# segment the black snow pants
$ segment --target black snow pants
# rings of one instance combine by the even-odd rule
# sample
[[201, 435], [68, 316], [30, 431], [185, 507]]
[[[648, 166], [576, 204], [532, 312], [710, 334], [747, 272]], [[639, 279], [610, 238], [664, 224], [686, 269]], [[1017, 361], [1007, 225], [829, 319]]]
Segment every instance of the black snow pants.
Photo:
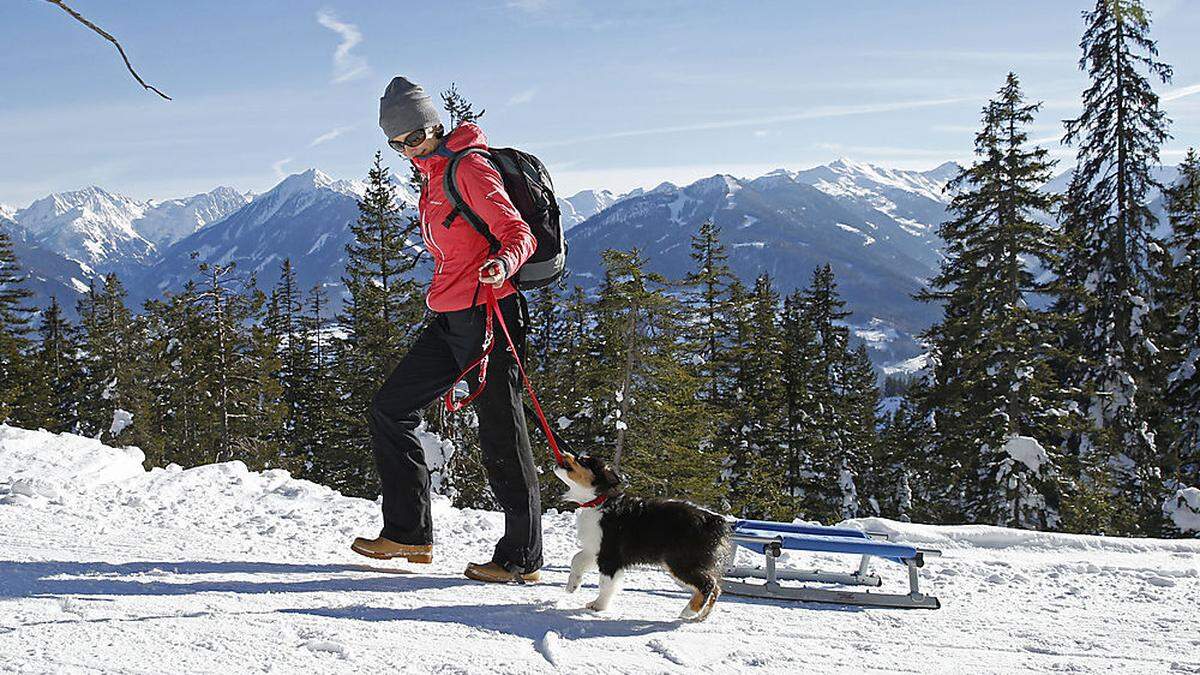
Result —
[[[435, 315], [374, 397], [370, 412], [370, 425], [375, 459], [382, 486], [383, 537], [404, 544], [432, 544], [432, 522], [430, 510], [430, 479], [423, 451], [415, 433], [422, 409], [445, 393], [453, 384], [458, 374], [481, 354], [485, 322], [484, 305]], [[541, 509], [538, 478], [534, 463], [520, 395], [520, 375], [497, 320], [494, 330], [495, 345], [490, 354], [485, 388], [473, 402], [478, 418], [479, 443], [490, 486], [505, 515], [505, 533], [495, 547], [492, 560], [512, 571], [529, 572], [542, 566]], [[523, 359], [528, 319], [526, 302], [519, 292], [498, 301], [499, 308]], [[466, 377], [472, 393], [478, 386], [477, 370]]]

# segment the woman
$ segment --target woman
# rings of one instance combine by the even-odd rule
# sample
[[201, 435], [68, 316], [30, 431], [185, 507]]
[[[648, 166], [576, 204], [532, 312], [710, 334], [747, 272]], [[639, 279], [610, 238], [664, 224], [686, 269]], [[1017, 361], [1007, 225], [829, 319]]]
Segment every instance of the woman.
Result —
[[[463, 369], [481, 354], [485, 319], [483, 285], [491, 286], [513, 339], [523, 356], [527, 317], [526, 302], [510, 278], [535, 250], [535, 239], [505, 191], [502, 179], [486, 158], [472, 152], [458, 163], [455, 175], [457, 188], [466, 204], [485, 221], [501, 246], [493, 253], [487, 240], [456, 212], [442, 185], [446, 168], [455, 152], [474, 147], [487, 148], [486, 137], [478, 126], [466, 122], [446, 135], [431, 99], [420, 86], [396, 76], [388, 86], [380, 103], [380, 125], [392, 146], [417, 167], [423, 181], [419, 209], [423, 241], [434, 262], [433, 276], [425, 301], [434, 315], [374, 398], [370, 413], [372, 442], [383, 495], [383, 529], [377, 539], [356, 538], [351, 549], [372, 558], [404, 558], [416, 563], [433, 561], [428, 469], [416, 434], [420, 410], [447, 392]], [[506, 349], [494, 348], [487, 363], [487, 385], [474, 401], [482, 456], [492, 490], [505, 515], [505, 531], [488, 563], [470, 563], [465, 573], [470, 578], [488, 582], [537, 581], [542, 560], [540, 493], [521, 403], [516, 363]], [[477, 376], [467, 378], [473, 394], [479, 384]]]

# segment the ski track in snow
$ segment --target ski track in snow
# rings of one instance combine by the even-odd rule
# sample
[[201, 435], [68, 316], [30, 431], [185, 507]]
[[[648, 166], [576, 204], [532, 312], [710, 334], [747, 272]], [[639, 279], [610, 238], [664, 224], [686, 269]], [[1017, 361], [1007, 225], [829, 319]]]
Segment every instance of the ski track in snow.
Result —
[[[460, 576], [467, 561], [487, 559], [503, 525], [497, 513], [453, 509], [445, 498], [434, 500], [435, 562], [428, 566], [383, 563], [356, 556], [346, 548], [352, 536], [377, 532], [378, 506], [274, 471], [251, 473], [238, 463], [143, 471], [139, 451], [108, 448], [88, 438], [0, 428], [0, 671], [25, 673], [152, 672], [408, 672], [513, 673], [564, 672], [975, 672], [1200, 672], [1200, 635], [1194, 618], [1200, 591], [1200, 541], [1139, 540], [1032, 533], [980, 526], [935, 527], [864, 518], [859, 524], [893, 531], [909, 541], [945, 551], [925, 568], [923, 584], [943, 601], [941, 610], [886, 610], [722, 597], [707, 623], [689, 624], [676, 619], [687, 598], [665, 574], [632, 570], [609, 611], [599, 615], [582, 608], [597, 592], [594, 572], [573, 596], [562, 591], [575, 545], [573, 516], [551, 512], [545, 519], [546, 565], [542, 584], [488, 587]], [[886, 591], [906, 587], [902, 568], [877, 564]], [[821, 568], [854, 564], [843, 557], [815, 557]], [[790, 553], [782, 564], [812, 563], [814, 557]]]

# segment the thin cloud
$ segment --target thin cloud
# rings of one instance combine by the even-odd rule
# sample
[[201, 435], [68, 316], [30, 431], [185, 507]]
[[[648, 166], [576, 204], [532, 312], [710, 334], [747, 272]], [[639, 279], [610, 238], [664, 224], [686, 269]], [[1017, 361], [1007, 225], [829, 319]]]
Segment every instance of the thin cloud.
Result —
[[1164, 93], [1161, 97], [1162, 101], [1167, 102], [1180, 99], [1200, 93], [1200, 83], [1188, 86], [1174, 89]]
[[335, 139], [353, 128], [352, 126], [341, 126], [333, 129], [315, 138], [309, 145], [309, 147], [313, 147]]
[[740, 127], [768, 125], [803, 120], [839, 117], [921, 108], [982, 100], [977, 96], [958, 97], [907, 101], [887, 103], [831, 106], [819, 106], [784, 115], [738, 119], [644, 129], [613, 132], [556, 141], [522, 143], [523, 146], [545, 148], [572, 145], [579, 143], [695, 131], [702, 131]]
[[1059, 142], [1064, 134], [1060, 133], [1054, 135], [1050, 135], [1038, 138], [1031, 139], [1026, 143], [1036, 146]]
[[960, 61], [964, 60], [986, 62], [1014, 63], [1019, 62], [1057, 62], [1068, 61], [1073, 63], [1078, 57], [1075, 52], [1057, 51], [1042, 52], [1026, 51], [951, 50], [869, 50], [856, 53], [854, 56], [869, 57], [930, 59], [941, 61]]
[[510, 106], [518, 105], [528, 103], [533, 100], [538, 91], [536, 87], [532, 87], [530, 88], [515, 94], [508, 99], [507, 104]]
[[287, 175], [283, 169], [284, 165], [293, 161], [293, 157], [287, 157], [289, 158], [281, 159], [271, 164], [274, 176], [278, 179], [284, 179]]
[[506, 3], [509, 8], [518, 9], [530, 13], [538, 13], [543, 11], [549, 7], [551, 0], [510, 0]]
[[909, 148], [889, 146], [869, 146], [847, 145], [836, 143], [816, 143], [815, 147], [840, 154], [843, 156], [852, 155], [856, 157], [868, 156], [894, 158], [910, 158], [914, 159], [925, 158], [939, 159], [944, 161], [948, 158], [955, 158], [959, 153], [955, 150], [938, 150], [923, 148]]
[[341, 83], [366, 75], [369, 69], [365, 58], [351, 53], [352, 49], [362, 41], [362, 35], [356, 25], [342, 22], [329, 10], [321, 9], [316, 16], [318, 23], [338, 34], [341, 39], [335, 50], [333, 58], [334, 72], [332, 83]]
[[[1176, 88], [1165, 92], [1160, 95], [1160, 102], [1164, 103], [1171, 102], [1186, 98], [1194, 95], [1200, 93], [1200, 84], [1194, 84], [1188, 86]], [[1035, 145], [1040, 145], [1055, 142], [1061, 139], [1062, 133], [1055, 135], [1050, 135], [1032, 139], [1028, 142]], [[1077, 106], [1080, 101], [1057, 100], [1052, 102], [1054, 104], [1046, 107], [1060, 107]]]

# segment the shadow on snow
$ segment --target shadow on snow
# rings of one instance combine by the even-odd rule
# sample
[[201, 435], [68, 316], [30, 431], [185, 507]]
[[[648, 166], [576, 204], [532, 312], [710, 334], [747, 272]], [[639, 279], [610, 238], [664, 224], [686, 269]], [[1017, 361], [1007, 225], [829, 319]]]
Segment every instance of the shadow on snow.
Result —
[[[159, 562], [145, 561], [121, 563], [58, 561], [21, 562], [17, 561], [0, 561], [0, 599], [46, 596], [99, 595], [178, 595], [207, 592], [224, 592], [241, 594], [335, 592], [401, 592], [455, 587], [474, 583], [464, 578], [421, 576], [405, 570], [348, 564], [290, 564], [259, 562], [205, 562], [201, 561]], [[338, 574], [366, 572], [380, 576], [353, 576], [291, 581], [271, 579], [262, 581], [231, 579], [174, 582], [141, 575], [167, 574], [174, 575], [231, 574]]]
[[368, 621], [420, 621], [438, 623], [454, 623], [480, 630], [509, 634], [536, 642], [552, 631], [567, 639], [637, 636], [672, 630], [682, 625], [683, 621], [653, 621], [633, 619], [605, 619], [587, 609], [561, 609], [546, 603], [527, 603], [521, 604], [443, 605], [401, 609], [361, 606], [351, 606], [336, 608], [301, 608], [280, 610], [281, 612]]

